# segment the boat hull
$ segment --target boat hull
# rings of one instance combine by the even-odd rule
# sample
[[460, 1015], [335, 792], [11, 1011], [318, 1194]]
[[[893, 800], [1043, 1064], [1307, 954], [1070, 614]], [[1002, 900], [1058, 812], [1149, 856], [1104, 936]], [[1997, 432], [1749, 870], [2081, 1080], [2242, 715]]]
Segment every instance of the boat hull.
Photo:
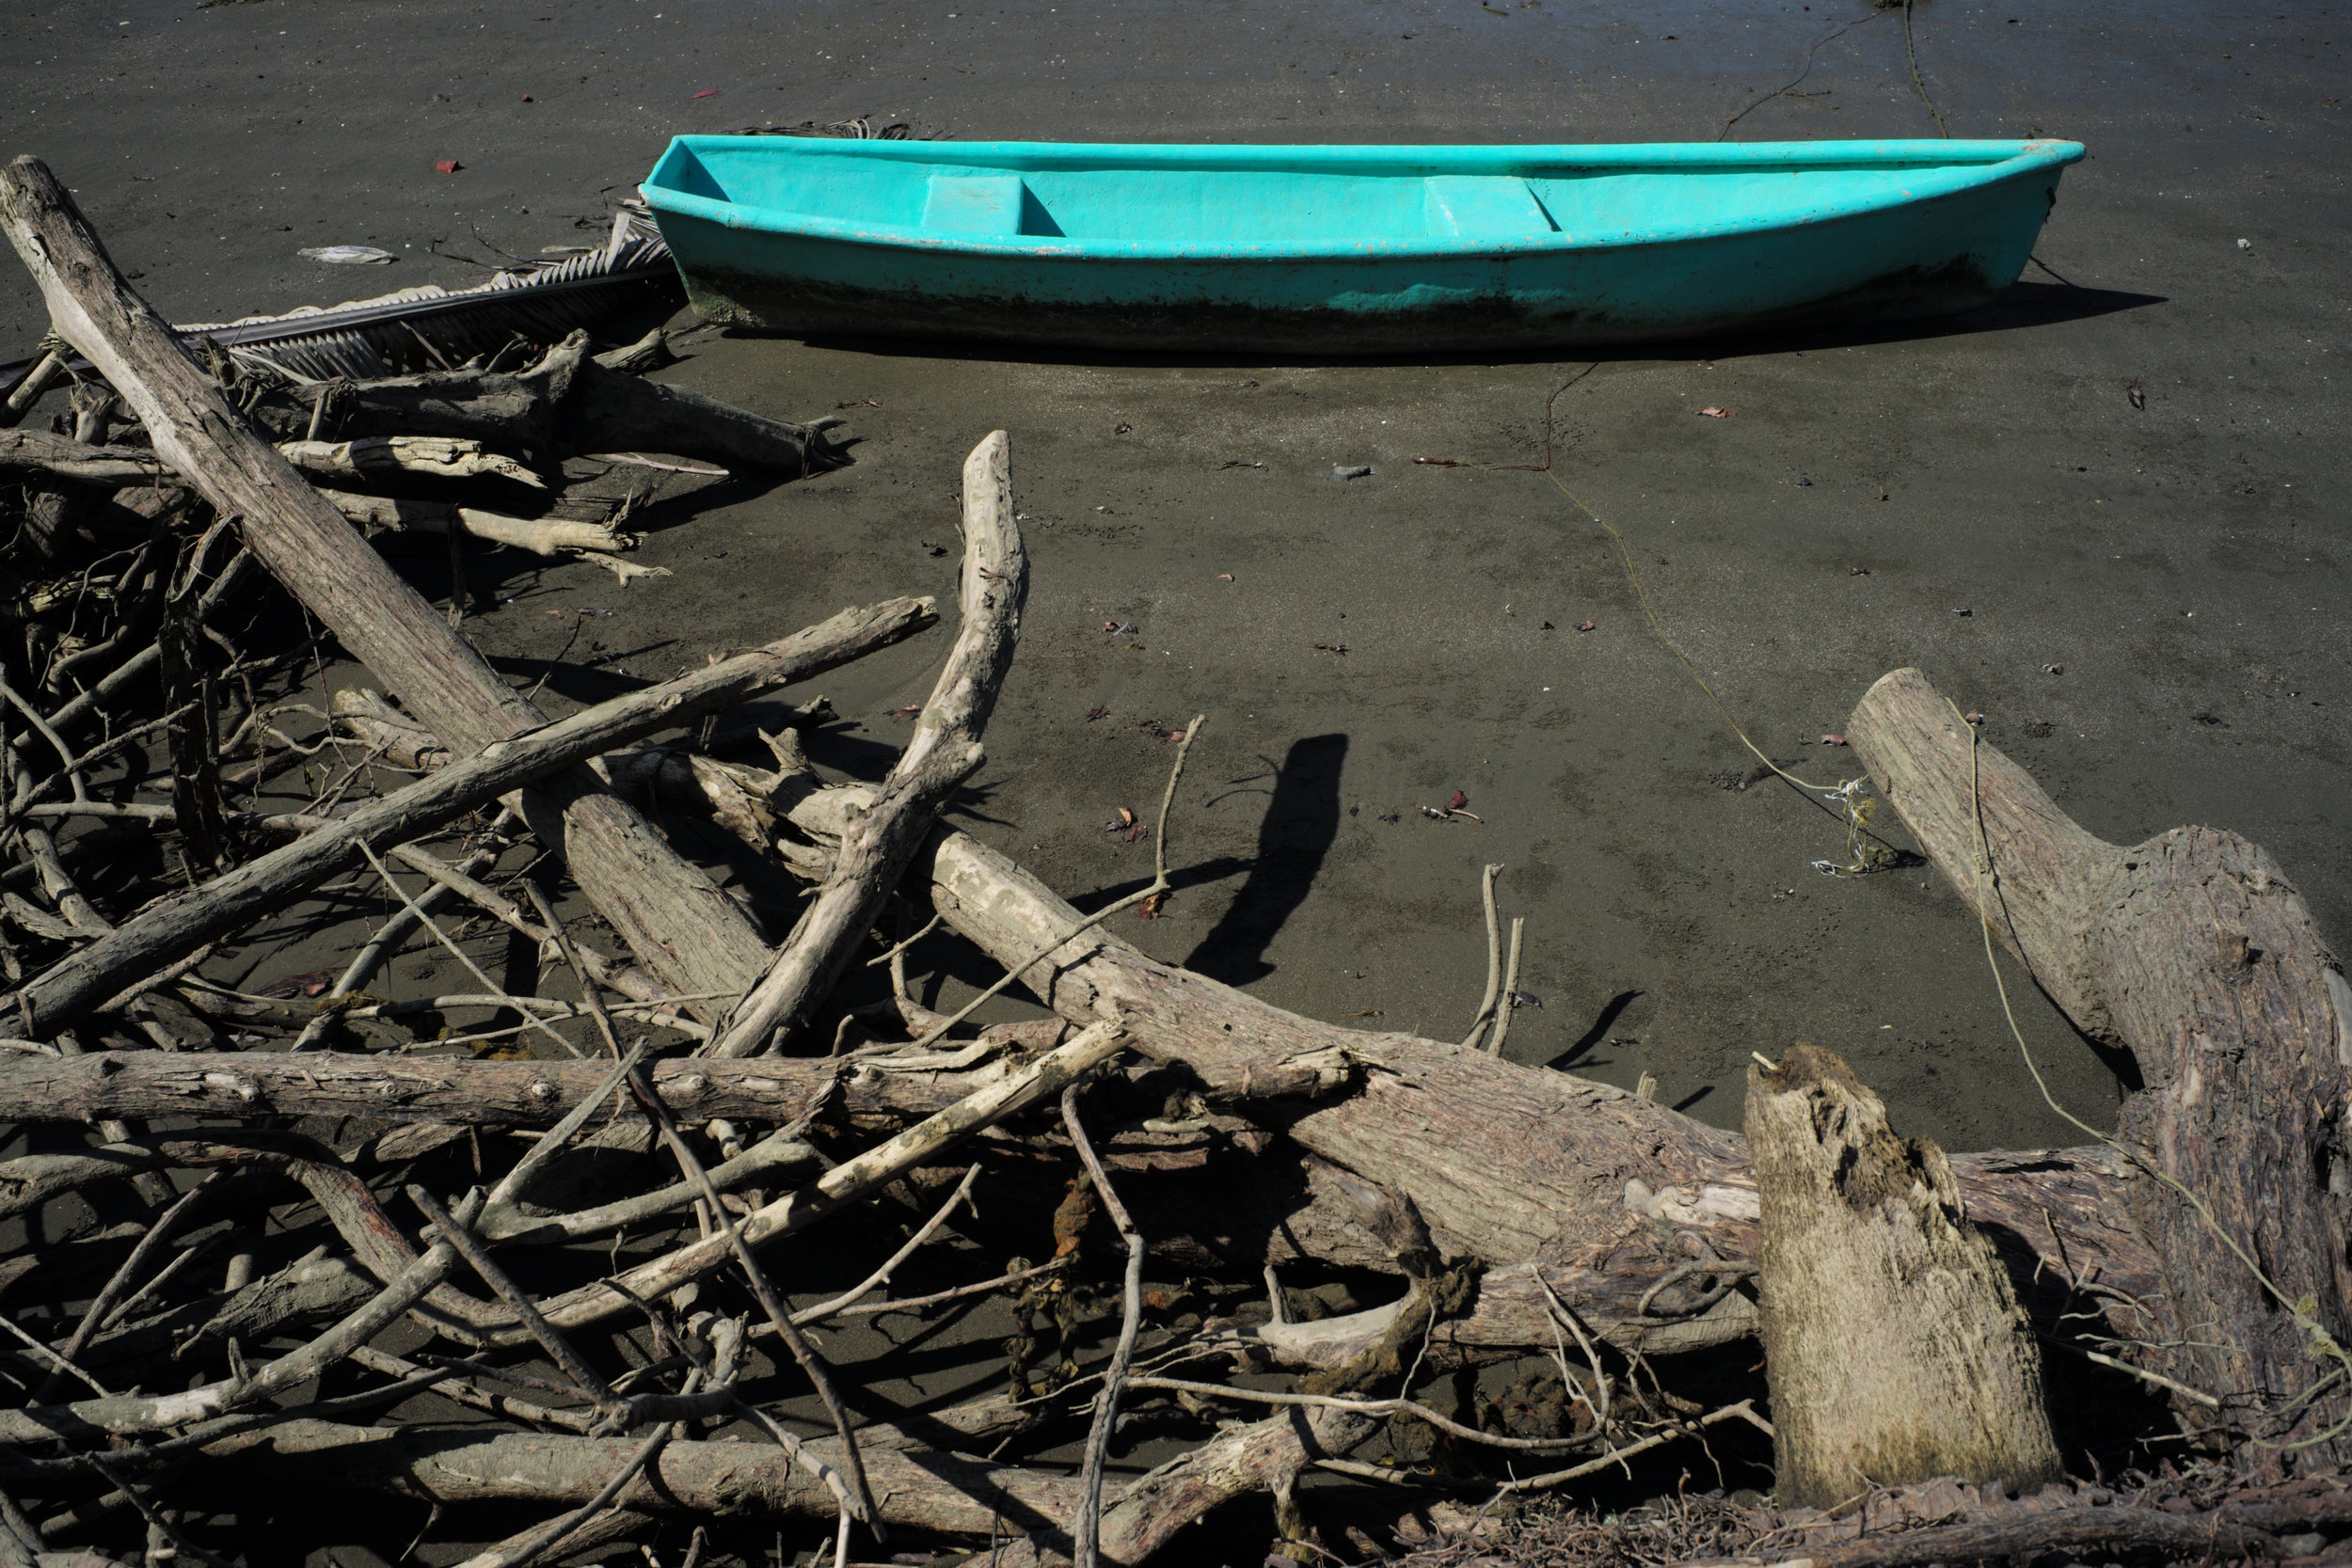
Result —
[[1982, 306], [2017, 279], [2054, 200], [2064, 160], [2018, 160], [2012, 169], [1922, 198], [1699, 234], [1574, 243], [1574, 236], [1457, 250], [1369, 245], [1357, 254], [1225, 246], [1223, 255], [1152, 254], [1149, 246], [957, 243], [954, 239], [818, 230], [664, 198], [658, 181], [647, 187], [696, 310], [713, 322], [800, 334], [915, 336], [1136, 351], [1386, 356], [1610, 346], [1761, 329], [1937, 316]]

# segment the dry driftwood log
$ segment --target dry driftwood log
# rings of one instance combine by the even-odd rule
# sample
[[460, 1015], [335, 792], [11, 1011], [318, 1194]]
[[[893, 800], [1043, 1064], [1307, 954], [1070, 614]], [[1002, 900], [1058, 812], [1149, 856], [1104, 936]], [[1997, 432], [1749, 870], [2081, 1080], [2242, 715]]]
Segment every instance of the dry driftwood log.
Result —
[[[247, 546], [365, 664], [458, 750], [470, 753], [543, 723], [543, 716], [501, 678], [253, 429], [167, 325], [125, 282], [63, 188], [38, 159], [21, 157], [0, 175], [0, 221], [38, 282], [57, 329], [95, 364], [150, 431], [158, 458], [192, 477], [221, 516], [238, 516]], [[728, 993], [747, 988], [765, 966], [765, 946], [742, 909], [583, 769], [550, 778], [524, 802], [542, 842], [560, 847], [583, 891], [654, 974], [683, 994]], [[596, 367], [596, 375], [637, 384]]]
[[870, 801], [840, 838], [834, 869], [760, 984], [744, 997], [714, 1037], [708, 1052], [723, 1058], [747, 1056], [803, 1028], [811, 1009], [823, 1001], [950, 796], [984, 759], [980, 738], [1016, 649], [1029, 571], [1012, 506], [1007, 436], [1000, 429], [983, 439], [967, 457], [963, 472], [963, 522], [966, 543], [960, 592], [962, 626], [905, 748]]
[[307, 436], [318, 398], [329, 398], [320, 424], [336, 438], [429, 436], [471, 438], [499, 449], [527, 451], [540, 463], [588, 453], [649, 451], [799, 476], [834, 463], [820, 433], [838, 421], [827, 419], [802, 425], [771, 420], [682, 388], [668, 387], [607, 368], [590, 355], [587, 333], [575, 332], [525, 372], [456, 371], [346, 384], [323, 384], [280, 389], [261, 397], [252, 409], [254, 420], [282, 440]]
[[385, 847], [429, 834], [522, 784], [626, 743], [841, 663], [919, 630], [934, 619], [930, 600], [903, 600], [862, 611], [849, 611], [797, 636], [571, 716], [518, 738], [492, 743], [483, 752], [199, 887], [175, 895], [28, 980], [12, 998], [27, 1018], [68, 1022], [117, 991], [357, 862], [364, 847]]
[[2045, 1407], [2040, 1353], [1994, 1248], [1968, 1222], [1947, 1160], [1932, 1141], [1903, 1142], [1889, 1129], [1883, 1105], [1834, 1053], [1800, 1043], [1774, 1069], [1750, 1066], [1745, 1130], [1761, 1202], [1758, 1272], [1760, 1329], [1772, 1395], [1776, 1494], [1783, 1506], [1834, 1507], [1851, 1495], [1857, 1475], [1887, 1486], [1945, 1476], [2033, 1490], [2062, 1474]]
[[549, 558], [571, 552], [617, 553], [634, 548], [638, 539], [607, 524], [563, 518], [527, 519], [437, 500], [361, 495], [323, 488], [318, 493], [350, 521], [363, 526], [446, 536], [453, 525], [472, 538]]
[[[591, 1061], [503, 1061], [453, 1058], [416, 1059], [337, 1053], [139, 1053], [10, 1060], [0, 1072], [0, 1121], [87, 1120], [193, 1116], [259, 1118], [278, 1116], [327, 1116], [493, 1127], [540, 1128], [557, 1123], [609, 1076], [609, 1065]], [[650, 1078], [666, 1103], [681, 1120], [793, 1121], [837, 1085], [844, 1110], [862, 1119], [916, 1120], [952, 1105], [1006, 1070], [1003, 1057], [959, 1073], [819, 1058], [785, 1057], [764, 1062], [668, 1059], [650, 1066]], [[0, 1210], [12, 1210], [9, 1172], [18, 1162], [0, 1162]], [[624, 1099], [607, 1108], [625, 1120], [643, 1120], [643, 1113]]]
[[2090, 1037], [2130, 1052], [2145, 1086], [2125, 1101], [2117, 1136], [2131, 1157], [2116, 1193], [2118, 1208], [2153, 1250], [2169, 1308], [2159, 1325], [2195, 1325], [2169, 1332], [2125, 1328], [2143, 1365], [2239, 1407], [2220, 1416], [2198, 1400], [2180, 1404], [2190, 1421], [2251, 1421], [2268, 1440], [2331, 1434], [2290, 1462], [2346, 1462], [2352, 1449], [2343, 1424], [2352, 1406], [2342, 1353], [2324, 1348], [2352, 1333], [2352, 1261], [2343, 1242], [2352, 1219], [2352, 1145], [2342, 1119], [2352, 1083], [2352, 992], [2294, 886], [2262, 848], [2225, 830], [2178, 828], [2131, 848], [2107, 844], [2077, 826], [2018, 766], [1988, 745], [1915, 669], [1883, 677], [1856, 707], [1847, 734], [1922, 848], [2045, 992]]

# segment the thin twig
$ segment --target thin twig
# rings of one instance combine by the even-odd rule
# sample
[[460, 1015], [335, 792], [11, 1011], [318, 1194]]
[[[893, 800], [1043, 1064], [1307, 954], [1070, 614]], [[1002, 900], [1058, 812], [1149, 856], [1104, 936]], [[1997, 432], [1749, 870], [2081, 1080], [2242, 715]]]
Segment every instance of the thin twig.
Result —
[[843, 1312], [867, 1291], [889, 1282], [894, 1271], [930, 1238], [969, 1196], [981, 1166], [977, 1163], [971, 1165], [950, 1197], [921, 1228], [865, 1280], [832, 1300], [791, 1314], [795, 1324], [809, 1324]]
[[1494, 1028], [1486, 1046], [1489, 1053], [1498, 1055], [1502, 1053], [1516, 1008], [1515, 1005], [1520, 964], [1524, 919], [1515, 916], [1512, 921], [1507, 962], [1502, 990], [1498, 999]]
[[[211, 1171], [158, 1218], [107, 1282], [58, 1352], [59, 1358], [69, 1365], [73, 1364], [133, 1280], [143, 1273], [153, 1257], [226, 1179], [227, 1171]], [[55, 1369], [34, 1391], [30, 1403], [46, 1403], [54, 1396], [61, 1372]]]
[[490, 1256], [487, 1248], [467, 1227], [454, 1220], [426, 1188], [412, 1182], [405, 1189], [409, 1197], [478, 1275], [494, 1290], [564, 1372], [598, 1408], [612, 1411], [625, 1402], [545, 1318], [531, 1298]]
[[640, 1073], [632, 1070], [626, 1076], [631, 1092], [658, 1126], [684, 1175], [701, 1187], [712, 1215], [724, 1225], [729, 1243], [761, 1307], [823, 1402], [844, 1446], [846, 1465], [853, 1483], [858, 1516], [881, 1541], [887, 1539], [878, 1502], [873, 1496], [850, 1422], [850, 1417], [821, 1361], [781, 1302], [744, 1236], [741, 1217], [730, 1218], [706, 1168], [681, 1138], [669, 1108]]
[[1082, 1469], [1080, 1503], [1073, 1529], [1076, 1568], [1099, 1568], [1103, 1482], [1110, 1439], [1115, 1426], [1119, 1402], [1132, 1361], [1141, 1315], [1141, 1274], [1147, 1245], [1111, 1183], [1087, 1134], [1078, 1113], [1079, 1084], [1073, 1083], [1061, 1095], [1062, 1118], [1107, 1213], [1126, 1243], [1128, 1255], [1124, 1277], [1121, 1326], [1112, 1360], [1096, 1398]]
[[1502, 948], [1494, 883], [1503, 865], [1488, 863], [1484, 867], [1482, 879], [1482, 896], [1487, 939], [1487, 961], [1486, 989], [1471, 1026], [1462, 1042], [1465, 1050], [1475, 1048], [1486, 1030], [1497, 1005], [1502, 980]]
[[[503, 991], [434, 921], [396, 881], [382, 862], [363, 841], [357, 847], [382, 879], [418, 922], [477, 979], [487, 992], [503, 995]], [[532, 1012], [509, 1001], [531, 1025], [557, 1042], [566, 1053], [575, 1057], [582, 1054], [573, 1043]]]

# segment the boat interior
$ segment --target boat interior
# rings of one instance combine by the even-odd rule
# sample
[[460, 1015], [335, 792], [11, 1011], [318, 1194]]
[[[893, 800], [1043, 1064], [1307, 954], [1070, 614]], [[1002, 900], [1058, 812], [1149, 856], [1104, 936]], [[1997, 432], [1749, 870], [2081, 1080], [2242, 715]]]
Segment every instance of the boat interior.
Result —
[[1191, 166], [1040, 148], [1035, 155], [981, 166], [957, 159], [951, 147], [915, 148], [935, 156], [889, 155], [757, 138], [694, 138], [664, 160], [660, 184], [781, 218], [830, 220], [864, 229], [978, 239], [1062, 238], [1120, 245], [1319, 245], [1441, 239], [1501, 241], [1697, 230], [1792, 221], [1829, 211], [1867, 209], [1927, 195], [1925, 182], [1946, 190], [2017, 155], [2020, 144], [1917, 144], [1919, 155], [1858, 157], [1824, 143], [1819, 159], [1566, 166], [1550, 161], [1465, 171], [1424, 164], [1250, 160]]

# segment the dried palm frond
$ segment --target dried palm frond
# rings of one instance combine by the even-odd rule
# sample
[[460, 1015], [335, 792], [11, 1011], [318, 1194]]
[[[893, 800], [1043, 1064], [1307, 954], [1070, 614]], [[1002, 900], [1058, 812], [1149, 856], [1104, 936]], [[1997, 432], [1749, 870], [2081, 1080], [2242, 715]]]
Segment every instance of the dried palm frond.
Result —
[[[185, 340], [211, 340], [246, 372], [300, 384], [340, 377], [359, 380], [457, 366], [473, 357], [516, 347], [537, 350], [631, 308], [683, 297], [667, 245], [642, 203], [623, 203], [607, 244], [598, 252], [500, 271], [485, 284], [459, 291], [427, 284], [370, 299], [216, 324], [192, 324], [175, 328]], [[0, 389], [11, 386], [32, 367], [28, 364], [0, 368]], [[82, 363], [67, 367], [78, 376], [90, 369]]]

